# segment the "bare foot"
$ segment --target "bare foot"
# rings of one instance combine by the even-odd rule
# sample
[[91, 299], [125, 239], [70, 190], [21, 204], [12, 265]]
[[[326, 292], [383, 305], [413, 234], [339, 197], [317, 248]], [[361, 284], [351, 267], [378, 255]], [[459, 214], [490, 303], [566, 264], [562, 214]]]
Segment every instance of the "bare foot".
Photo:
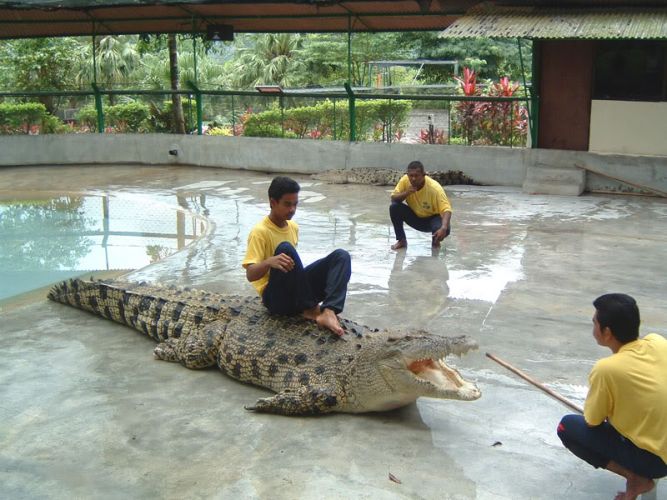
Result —
[[344, 332], [341, 326], [335, 313], [330, 309], [325, 308], [321, 310], [320, 314], [317, 316], [316, 321], [319, 326], [326, 328], [330, 330], [339, 336], [343, 336]]
[[322, 313], [318, 304], [314, 307], [309, 309], [304, 310], [302, 313], [303, 317], [310, 320], [317, 321], [317, 317]]
[[641, 494], [651, 491], [655, 486], [654, 480], [639, 475], [622, 466], [614, 461], [610, 461], [606, 466], [607, 470], [623, 476], [626, 480], [626, 492], [620, 492], [615, 496], [615, 500], [635, 500]]
[[398, 250], [402, 248], [406, 248], [407, 246], [407, 240], [398, 240], [396, 243], [391, 246], [391, 249], [394, 250]]
[[620, 492], [616, 495], [615, 500], [636, 500], [639, 496], [652, 490], [655, 486], [655, 482], [651, 479], [645, 478], [634, 474], [633, 477], [626, 479], [626, 492]]

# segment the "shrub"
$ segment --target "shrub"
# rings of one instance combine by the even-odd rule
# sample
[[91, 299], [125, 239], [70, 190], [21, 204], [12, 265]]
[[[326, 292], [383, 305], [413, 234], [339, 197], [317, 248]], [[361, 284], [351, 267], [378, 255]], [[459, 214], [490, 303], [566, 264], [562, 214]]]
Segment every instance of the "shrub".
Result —
[[[334, 105], [332, 101], [326, 100], [313, 105], [281, 110], [276, 108], [264, 112], [247, 115], [244, 121], [244, 135], [259, 137], [289, 137], [323, 139], [332, 137], [335, 130], [336, 138], [345, 137], [349, 132], [349, 114], [347, 101]], [[356, 105], [356, 136], [360, 141], [372, 137], [376, 140], [389, 142], [395, 138], [397, 132], [400, 135], [402, 125], [405, 121], [412, 105], [407, 101], [386, 100], [358, 101]]]
[[205, 135], [218, 136], [234, 136], [231, 126], [217, 126], [219, 127], [214, 127], [206, 129]]
[[7, 134], [28, 134], [39, 126], [48, 115], [46, 108], [42, 103], [20, 103], [16, 104], [8, 103], [0, 103], [0, 133]]
[[91, 131], [96, 132], [97, 130], [97, 112], [95, 107], [91, 105], [81, 107], [76, 114], [76, 118], [79, 123]]
[[149, 123], [148, 119], [150, 115], [149, 105], [139, 102], [128, 103], [111, 106], [106, 109], [106, 115], [108, 119], [108, 124], [114, 127], [117, 132], [133, 132], [146, 131]]

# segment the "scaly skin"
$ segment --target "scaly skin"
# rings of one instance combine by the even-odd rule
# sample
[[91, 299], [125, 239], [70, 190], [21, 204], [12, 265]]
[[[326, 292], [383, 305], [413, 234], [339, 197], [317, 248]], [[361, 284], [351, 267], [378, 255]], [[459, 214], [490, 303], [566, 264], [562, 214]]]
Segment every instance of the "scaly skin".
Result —
[[[327, 182], [333, 184], [359, 184], [385, 186], [395, 186], [401, 178], [406, 172], [402, 170], [396, 170], [385, 168], [375, 168], [370, 167], [366, 168], [336, 169], [323, 171], [312, 175], [313, 179]], [[460, 171], [455, 171], [449, 170], [445, 172], [439, 171], [427, 172], [428, 175], [443, 186], [456, 184], [463, 185], [477, 184], [474, 180]]]
[[458, 372], [444, 363], [444, 357], [449, 354], [460, 355], [478, 347], [472, 339], [465, 337], [443, 337], [421, 332], [378, 331], [345, 319], [340, 320], [346, 335], [341, 338], [301, 317], [269, 316], [259, 298], [217, 294], [197, 290], [160, 287], [143, 284], [71, 280], [53, 287], [48, 296], [52, 300], [73, 306], [136, 329], [159, 342], [153, 353], [158, 359], [180, 363], [192, 369], [216, 366], [232, 378], [270, 389], [278, 394], [257, 401], [251, 410], [289, 415], [347, 412], [354, 413], [389, 410], [412, 403], [419, 397], [466, 400], [475, 400], [481, 395], [475, 384], [463, 380]]

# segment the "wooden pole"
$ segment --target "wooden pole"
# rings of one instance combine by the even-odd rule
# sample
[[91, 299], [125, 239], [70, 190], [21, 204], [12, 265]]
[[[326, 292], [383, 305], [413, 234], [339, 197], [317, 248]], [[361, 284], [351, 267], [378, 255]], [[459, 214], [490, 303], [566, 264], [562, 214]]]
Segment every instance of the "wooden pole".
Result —
[[486, 356], [514, 373], [535, 386], [552, 397], [581, 414], [583, 414], [583, 409], [560, 394], [548, 388], [523, 372], [504, 361], [489, 353], [486, 353]]

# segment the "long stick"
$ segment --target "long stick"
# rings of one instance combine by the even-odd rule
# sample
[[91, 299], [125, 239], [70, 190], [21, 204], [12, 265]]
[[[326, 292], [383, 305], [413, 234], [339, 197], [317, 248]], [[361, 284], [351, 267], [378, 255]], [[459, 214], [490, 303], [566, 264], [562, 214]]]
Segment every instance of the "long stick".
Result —
[[489, 353], [486, 353], [486, 356], [499, 364], [503, 366], [538, 388], [552, 397], [558, 400], [570, 408], [582, 414], [583, 414], [583, 409], [558, 393], [548, 388], [523, 372], [504, 361]]

